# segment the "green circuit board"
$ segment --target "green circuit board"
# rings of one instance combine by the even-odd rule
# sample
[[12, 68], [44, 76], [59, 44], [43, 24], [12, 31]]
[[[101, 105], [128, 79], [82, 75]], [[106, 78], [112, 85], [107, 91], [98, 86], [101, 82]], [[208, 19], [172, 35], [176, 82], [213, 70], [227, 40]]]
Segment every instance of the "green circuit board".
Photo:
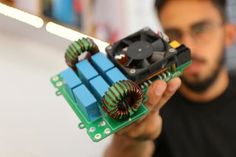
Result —
[[51, 78], [51, 82], [56, 89], [56, 95], [62, 95], [80, 120], [78, 127], [86, 131], [92, 141], [97, 142], [103, 139], [125, 127], [133, 123], [145, 115], [149, 113], [149, 108], [145, 105], [148, 99], [147, 90], [152, 83], [157, 80], [162, 80], [166, 82], [170, 81], [172, 78], [179, 77], [183, 72], [191, 63], [191, 56], [190, 49], [176, 41], [169, 41], [156, 33], [147, 27], [126, 37], [106, 47], [106, 55], [99, 51], [98, 47], [91, 38], [83, 38], [73, 42], [68, 47], [65, 54], [65, 61], [69, 67]]
[[[101, 117], [94, 121], [89, 121], [78, 106], [78, 102], [75, 102], [68, 91], [64, 83], [65, 82], [62, 77], [58, 74], [51, 78], [51, 82], [56, 89], [57, 89], [56, 94], [58, 96], [63, 95], [65, 99], [79, 119], [81, 121], [78, 126], [81, 129], [85, 129], [90, 138], [95, 142], [97, 142], [116, 132], [125, 127], [131, 124], [135, 121], [139, 119], [143, 116], [149, 113], [148, 109], [144, 104], [147, 99], [146, 92], [148, 88], [148, 87], [154, 80], [148, 80], [141, 85], [142, 89], [144, 93], [144, 100], [143, 102], [137, 111], [134, 115], [130, 116], [130, 118], [126, 120], [118, 120], [111, 118], [100, 106], [102, 105], [98, 105], [102, 115]], [[161, 79], [167, 82], [173, 78], [176, 77], [180, 76], [183, 72], [185, 68], [191, 64], [191, 61], [190, 61], [178, 67], [177, 67], [175, 72], [171, 71], [168, 71], [164, 73], [159, 74], [155, 79]]]

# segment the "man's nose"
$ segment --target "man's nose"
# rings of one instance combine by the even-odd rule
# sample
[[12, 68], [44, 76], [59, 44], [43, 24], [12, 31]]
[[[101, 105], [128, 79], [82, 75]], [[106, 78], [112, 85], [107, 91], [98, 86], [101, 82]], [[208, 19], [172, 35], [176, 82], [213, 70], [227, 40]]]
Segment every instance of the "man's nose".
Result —
[[184, 44], [189, 48], [190, 48], [192, 55], [195, 51], [196, 53], [196, 48], [197, 44], [193, 37], [191, 36], [192, 35], [187, 33], [183, 35], [182, 38], [182, 43]]

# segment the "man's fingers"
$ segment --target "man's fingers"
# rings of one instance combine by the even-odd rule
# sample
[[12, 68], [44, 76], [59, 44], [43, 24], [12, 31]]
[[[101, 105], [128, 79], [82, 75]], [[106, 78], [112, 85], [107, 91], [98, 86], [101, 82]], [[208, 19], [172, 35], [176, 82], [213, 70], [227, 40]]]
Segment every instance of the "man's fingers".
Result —
[[155, 110], [159, 109], [165, 104], [166, 104], [167, 101], [173, 96], [180, 86], [181, 85], [181, 81], [180, 78], [174, 78], [176, 79], [172, 79], [168, 84], [167, 88], [159, 102], [158, 106], [156, 106]]
[[[146, 116], [143, 117], [142, 120], [139, 120], [130, 125], [125, 128], [120, 130], [117, 134], [124, 135], [134, 138], [143, 135], [141, 134], [150, 135], [154, 135], [149, 137], [156, 137], [158, 136], [161, 129], [161, 119], [159, 115], [158, 114], [159, 110], [169, 99], [176, 91], [180, 86], [181, 82], [180, 78], [176, 78], [167, 83], [161, 80], [158, 80], [153, 83], [149, 88], [147, 93], [148, 99], [147, 105], [150, 110], [150, 113]], [[157, 133], [154, 134], [155, 130], [156, 131]], [[158, 131], [157, 132], [156, 130], [160, 130]]]
[[181, 84], [181, 80], [179, 78], [175, 78], [170, 81], [171, 82], [166, 83], [163, 81], [159, 80], [154, 82], [149, 88], [147, 93], [148, 97], [148, 101], [147, 104], [150, 110], [156, 110], [161, 108], [169, 99], [176, 91], [180, 86]]
[[147, 93], [148, 99], [147, 105], [151, 111], [152, 109], [160, 100], [163, 94], [167, 87], [167, 85], [164, 81], [160, 80], [155, 81], [151, 86], [150, 84], [150, 87], [148, 89]]
[[159, 137], [160, 131], [161, 133], [162, 120], [160, 116], [156, 114], [151, 113], [146, 117], [145, 121], [144, 121], [140, 123], [135, 126], [134, 126], [127, 128], [120, 130], [122, 131], [117, 132], [118, 135], [126, 136], [130, 138], [137, 139], [147, 140], [148, 139], [155, 139], [158, 135]]

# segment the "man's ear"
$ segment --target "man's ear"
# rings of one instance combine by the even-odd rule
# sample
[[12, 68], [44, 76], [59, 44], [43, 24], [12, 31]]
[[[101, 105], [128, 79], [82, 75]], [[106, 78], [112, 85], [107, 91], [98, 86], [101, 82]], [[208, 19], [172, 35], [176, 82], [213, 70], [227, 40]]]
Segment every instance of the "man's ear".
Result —
[[236, 42], [236, 25], [234, 24], [233, 24], [227, 23], [229, 24], [225, 24], [225, 45], [228, 47], [232, 45], [232, 44]]

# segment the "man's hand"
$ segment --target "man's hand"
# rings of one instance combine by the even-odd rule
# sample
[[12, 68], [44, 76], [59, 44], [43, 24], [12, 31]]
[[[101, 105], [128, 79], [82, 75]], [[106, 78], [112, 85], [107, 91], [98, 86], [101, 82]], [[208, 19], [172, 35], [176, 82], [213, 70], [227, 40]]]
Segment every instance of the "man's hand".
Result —
[[149, 109], [150, 113], [145, 117], [138, 121], [123, 129], [116, 134], [121, 135], [123, 135], [134, 139], [141, 140], [153, 140], [159, 136], [161, 129], [162, 121], [159, 112], [160, 109], [168, 100], [175, 92], [179, 87], [181, 83], [179, 82], [181, 82], [179, 78], [172, 80], [168, 83], [159, 80], [153, 83], [149, 88], [147, 93], [148, 97], [147, 106]]
[[135, 156], [136, 157], [146, 157], [151, 156], [154, 150], [154, 145], [152, 141], [157, 138], [160, 134], [162, 126], [162, 119], [159, 114], [160, 109], [170, 98], [176, 91], [180, 86], [181, 82], [179, 78], [173, 78], [170, 82], [166, 83], [160, 80], [155, 81], [149, 88], [147, 93], [148, 99], [147, 104], [146, 104], [149, 109], [149, 114], [144, 117], [140, 120], [121, 130], [113, 136], [113, 140], [111, 144], [108, 148], [106, 152], [106, 157], [120, 157], [120, 156], [124, 157], [128, 156], [131, 157]]

